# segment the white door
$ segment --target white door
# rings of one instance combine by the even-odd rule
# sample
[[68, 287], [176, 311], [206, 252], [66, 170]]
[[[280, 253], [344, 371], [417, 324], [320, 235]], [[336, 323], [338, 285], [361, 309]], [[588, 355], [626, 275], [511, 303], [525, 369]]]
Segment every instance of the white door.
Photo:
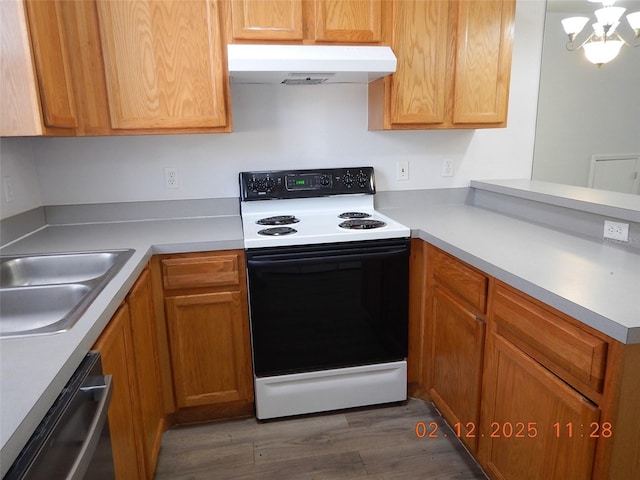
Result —
[[625, 193], [640, 194], [640, 155], [594, 155], [592, 158], [589, 186], [594, 188]]

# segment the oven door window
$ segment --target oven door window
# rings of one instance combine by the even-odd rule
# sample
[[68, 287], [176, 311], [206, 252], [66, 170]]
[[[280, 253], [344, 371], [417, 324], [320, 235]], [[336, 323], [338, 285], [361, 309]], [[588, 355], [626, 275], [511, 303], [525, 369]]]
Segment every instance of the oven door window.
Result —
[[386, 362], [406, 359], [407, 351], [409, 242], [395, 240], [396, 247], [368, 249], [370, 242], [361, 246], [350, 245], [344, 251], [333, 245], [330, 250], [304, 252], [297, 248], [294, 255], [288, 255], [281, 250], [272, 263], [265, 254], [257, 261], [248, 260], [254, 368], [257, 376], [266, 376]]

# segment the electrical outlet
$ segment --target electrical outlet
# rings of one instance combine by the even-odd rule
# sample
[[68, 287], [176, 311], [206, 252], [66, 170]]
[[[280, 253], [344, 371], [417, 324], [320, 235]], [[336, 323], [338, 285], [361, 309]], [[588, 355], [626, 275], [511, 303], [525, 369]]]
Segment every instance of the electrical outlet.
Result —
[[165, 170], [165, 189], [177, 189], [180, 187], [179, 182], [178, 169], [175, 167], [166, 167]]
[[396, 164], [396, 180], [401, 181], [408, 180], [409, 178], [409, 162], [407, 161], [398, 161]]
[[452, 159], [444, 159], [442, 162], [442, 171], [441, 173], [443, 177], [449, 177], [453, 176], [454, 172], [454, 160]]
[[604, 223], [604, 238], [609, 239], [616, 240], [624, 242], [628, 242], [629, 230], [629, 224], [626, 223], [616, 222], [605, 220]]

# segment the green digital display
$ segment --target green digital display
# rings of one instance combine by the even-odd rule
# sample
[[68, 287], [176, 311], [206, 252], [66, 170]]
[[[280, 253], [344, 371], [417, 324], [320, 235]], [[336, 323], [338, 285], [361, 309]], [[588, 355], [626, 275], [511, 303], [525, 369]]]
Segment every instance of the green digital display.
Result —
[[296, 185], [304, 186], [306, 184], [306, 180], [302, 179], [296, 179], [295, 182]]

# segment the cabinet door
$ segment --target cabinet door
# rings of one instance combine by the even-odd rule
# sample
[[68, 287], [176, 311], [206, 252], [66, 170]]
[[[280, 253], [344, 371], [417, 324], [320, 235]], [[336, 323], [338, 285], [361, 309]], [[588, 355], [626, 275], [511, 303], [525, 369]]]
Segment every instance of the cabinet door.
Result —
[[37, 74], [42, 107], [44, 124], [49, 127], [73, 128], [77, 126], [73, 88], [71, 80], [68, 54], [63, 21], [59, 1], [26, 1], [33, 53]]
[[0, 136], [29, 136], [49, 134], [72, 135], [77, 124], [71, 78], [69, 71], [67, 45], [59, 11], [61, 4], [57, 1], [26, 2], [14, 0], [0, 2], [0, 69], [2, 73], [0, 84]]
[[251, 360], [249, 346], [248, 320], [242, 307], [241, 294], [238, 290], [227, 292], [196, 294], [165, 298], [170, 340], [176, 402], [179, 407], [215, 404], [252, 399], [252, 388]]
[[211, 0], [163, 0], [119, 1], [97, 0], [111, 123], [114, 129], [170, 129], [226, 126], [227, 120], [224, 93], [224, 68], [217, 1]]
[[302, 40], [303, 36], [302, 15], [302, 0], [232, 0], [231, 4], [232, 14], [232, 25], [233, 39], [244, 40]]
[[163, 400], [161, 386], [161, 379], [158, 361], [157, 334], [155, 324], [154, 309], [149, 271], [145, 270], [141, 275], [129, 294], [128, 301], [131, 317], [132, 345], [135, 352], [137, 377], [139, 392], [137, 404], [142, 424], [142, 438], [144, 446], [146, 469], [150, 473], [154, 471], [156, 462], [160, 447], [164, 424]]
[[146, 478], [142, 443], [140, 433], [139, 417], [134, 406], [138, 388], [135, 373], [136, 360], [134, 356], [130, 328], [130, 315], [128, 306], [124, 305], [116, 313], [93, 347], [101, 353], [103, 373], [113, 375], [113, 390], [111, 402], [108, 414], [108, 418], [116, 475], [116, 479], [127, 479]]
[[458, 26], [456, 38], [455, 77], [453, 115], [453, 123], [506, 123], [510, 77], [515, 0], [460, 0], [458, 7]]
[[599, 409], [583, 396], [499, 335], [491, 334], [482, 402], [482, 415], [480, 428], [479, 453], [480, 462], [492, 477], [504, 479], [567, 479], [578, 480], [591, 478], [596, 442], [592, 435], [608, 435], [607, 424], [599, 425]]
[[398, 0], [393, 3], [393, 33], [392, 46], [398, 60], [396, 73], [391, 76], [390, 85], [390, 124], [441, 124], [445, 119], [447, 63], [449, 0]]
[[315, 40], [324, 42], [373, 43], [379, 43], [381, 39], [381, 27], [382, 9], [381, 0], [315, 0]]
[[436, 287], [433, 295], [431, 321], [432, 332], [431, 336], [432, 342], [429, 365], [432, 370], [431, 379], [430, 394], [434, 402], [451, 425], [459, 424], [462, 440], [473, 454], [476, 450], [478, 435], [477, 428], [479, 421], [480, 395], [485, 327], [484, 321], [466, 309], [443, 289]]

